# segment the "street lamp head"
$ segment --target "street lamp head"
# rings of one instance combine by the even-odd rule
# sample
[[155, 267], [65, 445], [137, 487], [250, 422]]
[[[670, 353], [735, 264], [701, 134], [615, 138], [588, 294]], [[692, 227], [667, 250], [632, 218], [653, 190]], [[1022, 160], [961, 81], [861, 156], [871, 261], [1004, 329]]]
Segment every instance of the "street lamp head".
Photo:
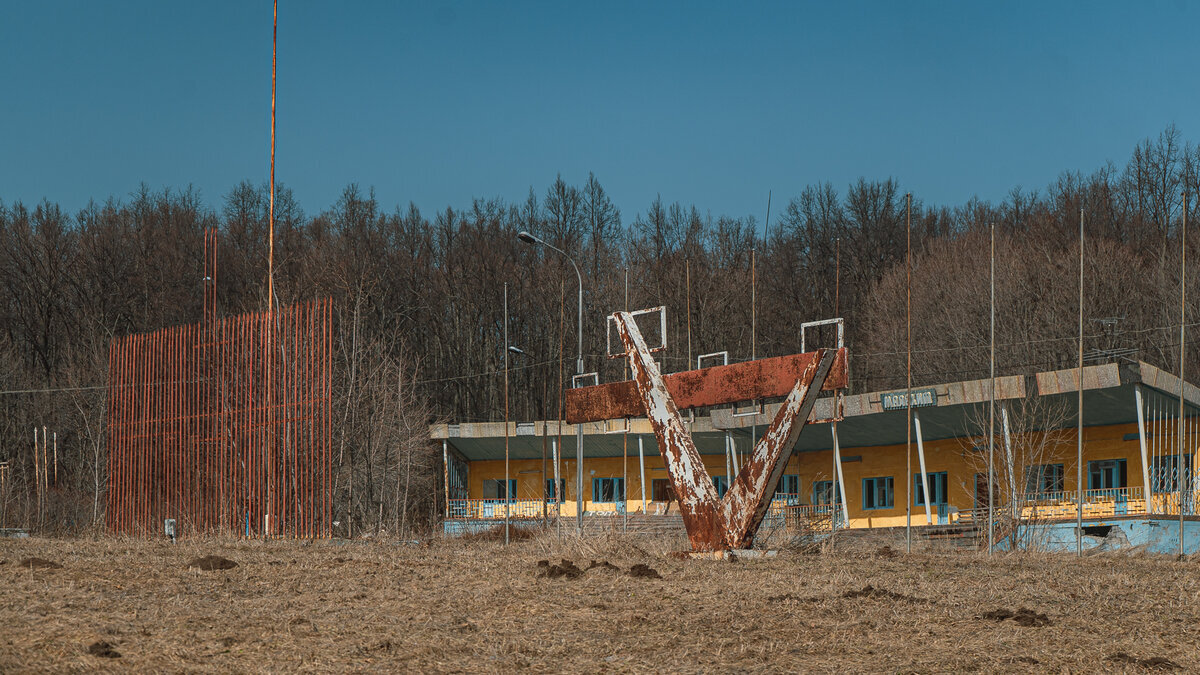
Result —
[[527, 354], [521, 349], [515, 346], [509, 346], [508, 351], [514, 354], [521, 355], [523, 356]]
[[518, 239], [525, 243], [530, 244], [535, 244], [539, 242], [539, 240], [527, 231], [520, 231], [518, 234]]

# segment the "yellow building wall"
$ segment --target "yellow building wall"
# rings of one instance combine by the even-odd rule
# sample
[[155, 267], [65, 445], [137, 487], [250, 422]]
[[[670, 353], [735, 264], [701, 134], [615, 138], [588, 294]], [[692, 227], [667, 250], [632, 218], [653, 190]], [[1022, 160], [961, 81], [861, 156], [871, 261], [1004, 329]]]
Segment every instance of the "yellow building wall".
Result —
[[[847, 510], [851, 527], [876, 527], [903, 526], [906, 522], [906, 504], [911, 504], [913, 524], [926, 524], [924, 506], [913, 504], [913, 475], [920, 471], [915, 435], [911, 448], [911, 472], [906, 465], [906, 446], [842, 447]], [[963, 512], [975, 507], [974, 474], [987, 472], [987, 450], [972, 451], [972, 438], [955, 438], [924, 443], [927, 473], [947, 472], [948, 504]], [[1087, 460], [1123, 459], [1127, 460], [1127, 487], [1143, 486], [1139, 440], [1124, 440], [1125, 434], [1137, 434], [1136, 424], [1084, 428], [1084, 484], [1087, 488]], [[629, 513], [643, 510], [638, 458], [634, 453], [622, 464], [622, 457], [584, 459], [584, 510], [589, 513], [618, 512], [617, 503], [592, 503], [592, 478], [625, 476]], [[784, 474], [799, 475], [801, 503], [812, 504], [814, 481], [835, 480], [832, 451], [803, 452], [791, 456]], [[1064, 490], [1076, 490], [1076, 438], [1074, 429], [1050, 432], [1052, 440], [1033, 464], [1063, 464]], [[543, 492], [542, 460], [511, 460], [508, 478], [518, 481], [514, 500], [541, 500]], [[892, 476], [894, 502], [891, 508], [863, 510], [863, 478]], [[484, 480], [505, 478], [504, 460], [469, 462], [468, 491], [471, 499], [482, 499]], [[567, 480], [561, 512], [562, 516], [575, 516], [576, 464], [573, 458], [560, 461], [560, 478]], [[662, 458], [656, 455], [646, 457], [646, 496], [651, 501], [651, 480], [667, 477]], [[724, 455], [703, 455], [704, 463], [710, 475], [726, 475]], [[998, 435], [993, 465], [998, 477], [1006, 469], [1006, 451]], [[1022, 439], [1014, 437], [1015, 452], [1020, 459]], [[662, 507], [650, 501], [646, 506], [650, 514]], [[553, 477], [553, 463], [547, 463], [546, 480]], [[1036, 437], [1025, 445], [1038, 445], [1043, 440]], [[748, 448], [744, 443], [739, 449], [743, 459]], [[936, 506], [931, 506], [931, 515], [936, 523]], [[861, 461], [846, 461], [853, 457], [861, 457]], [[1018, 478], [1017, 485], [1023, 487], [1023, 479]], [[998, 486], [1005, 482], [997, 477]]]

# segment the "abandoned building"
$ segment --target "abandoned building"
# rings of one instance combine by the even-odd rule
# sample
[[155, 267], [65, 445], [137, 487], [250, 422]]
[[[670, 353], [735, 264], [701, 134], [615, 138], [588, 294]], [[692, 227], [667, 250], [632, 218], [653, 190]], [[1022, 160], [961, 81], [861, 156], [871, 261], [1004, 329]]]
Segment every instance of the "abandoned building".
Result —
[[[1179, 378], [1145, 362], [1134, 362], [1056, 371], [996, 378], [994, 416], [988, 378], [912, 388], [912, 425], [906, 429], [907, 390], [845, 394], [841, 422], [815, 422], [832, 418], [833, 397], [820, 398], [794, 446], [771, 502], [770, 518], [820, 532], [843, 528], [896, 528], [910, 523], [926, 533], [975, 526], [991, 517], [999, 545], [1015, 545], [1017, 538], [1034, 538], [1044, 549], [1075, 548], [1078, 508], [1091, 546], [1143, 546], [1146, 550], [1172, 552], [1178, 545], [1181, 506], [1189, 551], [1200, 541], [1200, 519], [1195, 516], [1196, 486], [1193, 479], [1200, 406], [1200, 389], [1189, 383], [1183, 387], [1184, 413], [1180, 425]], [[678, 509], [652, 427], [645, 417], [583, 424], [583, 468], [577, 467], [576, 425], [553, 421], [434, 424], [429, 433], [442, 444], [445, 467], [445, 531], [453, 533], [493, 527], [507, 516], [517, 522], [558, 522], [562, 528], [680, 528]], [[779, 403], [696, 410], [684, 416], [718, 493], [723, 495], [753, 443], [766, 429]], [[1078, 395], [1082, 388], [1082, 466], [1077, 461]], [[1180, 465], [1180, 434], [1185, 442]]]

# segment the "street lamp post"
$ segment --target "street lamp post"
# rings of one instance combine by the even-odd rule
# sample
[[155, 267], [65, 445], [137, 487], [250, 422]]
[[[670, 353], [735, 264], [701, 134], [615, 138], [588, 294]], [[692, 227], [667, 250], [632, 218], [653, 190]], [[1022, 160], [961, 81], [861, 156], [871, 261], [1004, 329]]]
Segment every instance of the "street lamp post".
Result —
[[[539, 244], [559, 253], [565, 257], [572, 265], [576, 274], [578, 282], [578, 313], [577, 336], [577, 375], [582, 375], [584, 371], [584, 365], [582, 353], [583, 301], [582, 277], [579, 268], [573, 259], [564, 251], [542, 240], [526, 231], [520, 231], [517, 236], [522, 242], [530, 244]], [[582, 534], [583, 518], [583, 434], [582, 424], [577, 423], [577, 534]]]

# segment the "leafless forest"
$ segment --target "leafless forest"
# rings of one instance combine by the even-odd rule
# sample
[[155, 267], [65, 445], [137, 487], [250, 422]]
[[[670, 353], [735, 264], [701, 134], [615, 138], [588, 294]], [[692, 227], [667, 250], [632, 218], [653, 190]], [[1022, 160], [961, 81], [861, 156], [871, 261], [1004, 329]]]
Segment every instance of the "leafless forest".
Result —
[[[429, 420], [498, 420], [503, 413], [503, 284], [509, 284], [509, 341], [527, 354], [511, 361], [513, 418], [556, 418], [560, 383], [573, 372], [576, 279], [568, 263], [554, 252], [520, 243], [515, 233], [526, 229], [569, 252], [580, 263], [585, 295], [584, 346], [586, 366], [608, 380], [620, 377], [620, 364], [605, 359], [604, 315], [616, 309], [668, 306], [668, 370], [686, 369], [690, 355], [727, 349], [734, 360], [796, 352], [801, 321], [842, 315], [847, 321], [854, 391], [902, 386], [905, 374], [906, 186], [893, 179], [807, 186], [790, 198], [776, 191], [771, 219], [711, 215], [703, 207], [656, 200], [634, 215], [620, 213], [595, 176], [578, 186], [557, 180], [518, 203], [479, 197], [466, 209], [433, 213], [379, 204], [371, 191], [351, 184], [327, 211], [305, 215], [285, 187], [276, 197], [276, 293], [281, 304], [321, 297], [335, 299], [334, 452], [339, 481], [335, 507], [371, 531], [403, 534], [430, 522], [439, 502], [440, 462], [424, 439]], [[203, 228], [220, 228], [220, 264], [216, 282], [221, 313], [233, 314], [266, 306], [267, 191], [242, 182], [213, 206], [189, 189], [154, 192], [145, 188], [69, 214], [50, 200], [34, 205], [0, 202], [0, 456], [13, 467], [2, 499], [7, 526], [38, 526], [31, 505], [33, 427], [58, 433], [58, 477], [39, 527], [48, 533], [93, 529], [103, 506], [106, 356], [112, 337], [199, 320], [202, 310]], [[987, 375], [989, 227], [996, 227], [997, 369], [1006, 374], [1069, 366], [1075, 357], [1080, 212], [1084, 218], [1086, 349], [1134, 348], [1138, 357], [1169, 369], [1177, 368], [1181, 229], [1185, 192], [1196, 193], [1200, 151], [1172, 127], [1136, 146], [1125, 164], [1107, 164], [1089, 174], [1065, 173], [1042, 190], [1014, 189], [1002, 203], [930, 204], [912, 195], [914, 382], [919, 384]], [[1188, 369], [1200, 374], [1193, 349]], [[1188, 298], [1200, 297], [1191, 281]]]

